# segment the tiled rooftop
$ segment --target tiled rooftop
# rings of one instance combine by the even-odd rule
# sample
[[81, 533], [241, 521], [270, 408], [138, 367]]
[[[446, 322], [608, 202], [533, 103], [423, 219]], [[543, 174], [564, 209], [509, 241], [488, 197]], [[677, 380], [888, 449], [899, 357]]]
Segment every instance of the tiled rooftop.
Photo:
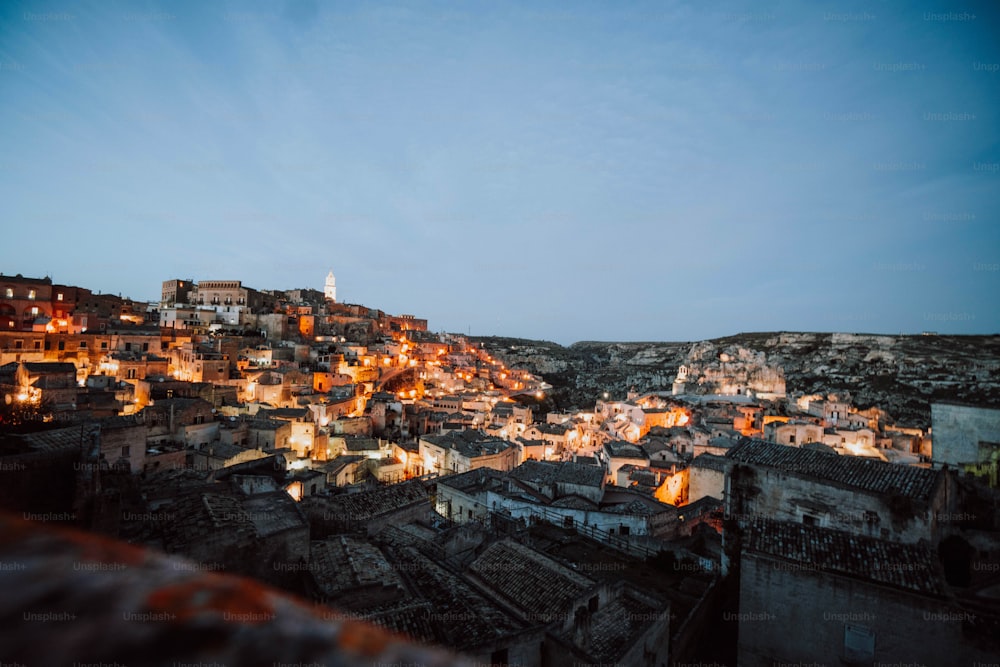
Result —
[[345, 436], [344, 440], [346, 451], [379, 451], [380, 448], [379, 443], [376, 439], [364, 436]]
[[840, 574], [933, 596], [946, 597], [947, 590], [934, 555], [924, 546], [899, 543], [801, 524], [758, 518], [750, 525], [744, 548], [746, 552], [763, 554], [800, 564], [803, 570]]
[[242, 500], [243, 510], [246, 517], [250, 520], [259, 536], [266, 537], [286, 530], [305, 529], [307, 525], [294, 500], [284, 491], [279, 491], [252, 496]]
[[342, 455], [330, 460], [326, 461], [317, 466], [317, 469], [327, 474], [337, 474], [350, 464], [365, 460], [365, 457], [360, 455]]
[[472, 492], [494, 487], [500, 483], [504, 476], [500, 473], [490, 468], [483, 467], [471, 470], [467, 472], [443, 477], [438, 481], [438, 485], [444, 485], [457, 490], [465, 492]]
[[575, 494], [571, 494], [557, 499], [552, 502], [550, 506], [557, 507], [575, 509], [586, 510], [590, 511], [599, 509], [598, 504], [588, 499]]
[[220, 442], [214, 442], [203, 446], [200, 452], [203, 455], [214, 458], [226, 460], [233, 458], [246, 451], [244, 447], [230, 443]]
[[23, 362], [24, 368], [29, 374], [56, 373], [64, 373], [76, 375], [77, 369], [73, 363], [65, 362]]
[[385, 629], [404, 637], [426, 644], [438, 641], [432, 620], [434, 608], [430, 602], [417, 598], [405, 600], [399, 604], [381, 607], [373, 611], [367, 611], [364, 616], [366, 620]]
[[[626, 651], [632, 647], [640, 634], [660, 617], [670, 612], [666, 603], [657, 604], [655, 600], [645, 599], [633, 590], [626, 588], [623, 592], [592, 614], [587, 652], [601, 664], [616, 664]], [[564, 640], [572, 641], [572, 630], [564, 634]]]
[[644, 450], [637, 445], [621, 440], [613, 440], [605, 443], [604, 447], [609, 454], [614, 457], [635, 458], [644, 459], [648, 458]]
[[79, 448], [82, 444], [86, 447], [90, 442], [90, 438], [98, 429], [92, 425], [82, 425], [36, 432], [17, 436], [31, 451], [47, 451], [65, 449]]
[[383, 515], [417, 502], [429, 502], [427, 491], [419, 481], [411, 481], [355, 493], [349, 493], [327, 498], [311, 496], [302, 502], [309, 512], [314, 510], [330, 515], [343, 517], [346, 521], [363, 521]]
[[422, 439], [436, 446], [454, 450], [467, 458], [498, 454], [514, 446], [513, 443], [491, 436], [480, 430], [468, 430], [447, 433], [435, 436], [423, 436]]
[[[500, 608], [492, 601], [455, 574], [437, 564], [412, 548], [405, 547], [396, 551], [391, 560], [419, 595], [430, 603], [430, 611], [427, 615], [434, 642], [461, 650], [492, 643], [501, 638], [523, 630], [525, 626]], [[407, 618], [398, 619], [375, 616], [371, 620], [389, 627], [397, 627], [400, 621], [407, 622]]]
[[194, 493], [179, 498], [164, 508], [170, 520], [166, 521], [163, 529], [165, 545], [168, 552], [185, 552], [210, 536], [213, 537], [224, 532], [231, 542], [249, 545], [256, 536], [256, 529], [247, 519], [247, 515], [239, 499], [232, 496], [215, 493]]
[[720, 471], [724, 471], [728, 468], [729, 460], [724, 456], [714, 455], [709, 453], [705, 453], [694, 458], [691, 464], [692, 468], [706, 469]]
[[490, 545], [469, 567], [469, 571], [478, 577], [499, 596], [504, 597], [525, 613], [527, 619], [537, 623], [562, 622], [570, 611], [570, 606], [575, 599], [596, 585], [595, 581], [565, 566], [538, 552], [510, 540], [504, 540]]
[[515, 479], [542, 484], [562, 483], [596, 487], [601, 487], [604, 479], [604, 473], [602, 469], [594, 466], [571, 462], [556, 462], [527, 460], [510, 472], [510, 476]]
[[930, 501], [942, 472], [909, 466], [892, 464], [867, 458], [834, 454], [771, 443], [755, 439], [747, 439], [726, 454], [727, 458], [735, 462], [774, 468], [795, 475], [812, 477], [869, 493], [880, 494], [899, 494], [920, 501]]
[[404, 585], [402, 580], [379, 549], [368, 542], [350, 537], [342, 536], [320, 541], [315, 541], [310, 544], [310, 572], [325, 597], [333, 599], [358, 587], [374, 585], [393, 586], [403, 589]]

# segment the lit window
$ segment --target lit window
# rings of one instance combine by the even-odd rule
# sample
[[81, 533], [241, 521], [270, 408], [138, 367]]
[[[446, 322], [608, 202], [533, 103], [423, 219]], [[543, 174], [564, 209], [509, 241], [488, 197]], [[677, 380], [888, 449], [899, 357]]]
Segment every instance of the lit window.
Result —
[[63, 301], [63, 294], [61, 293], [57, 293], [57, 301]]
[[38, 315], [39, 310], [38, 307], [32, 307], [31, 310], [31, 314], [34, 315]]
[[30, 299], [35, 299], [36, 297], [36, 291], [34, 290], [29, 290], [28, 297]]
[[7, 289], [6, 287], [5, 294], [6, 298], [12, 298], [13, 296], [13, 289], [8, 287]]

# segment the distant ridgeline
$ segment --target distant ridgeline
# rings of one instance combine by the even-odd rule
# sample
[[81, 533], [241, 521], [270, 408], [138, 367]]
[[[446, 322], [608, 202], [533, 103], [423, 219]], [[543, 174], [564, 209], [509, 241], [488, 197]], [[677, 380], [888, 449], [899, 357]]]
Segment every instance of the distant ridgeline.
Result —
[[628, 391], [694, 395], [721, 394], [749, 394], [761, 398], [833, 393], [850, 398], [860, 409], [876, 406], [888, 412], [897, 422], [924, 428], [930, 424], [930, 402], [949, 400], [1000, 407], [1000, 336], [886, 335], [775, 332], [771, 333], [747, 333], [699, 342], [643, 342], [637, 343], [581, 342], [565, 347], [551, 342], [504, 338], [473, 338], [512, 367], [521, 367], [540, 375], [554, 388], [550, 395], [558, 409], [590, 405], [605, 391], [623, 398]]

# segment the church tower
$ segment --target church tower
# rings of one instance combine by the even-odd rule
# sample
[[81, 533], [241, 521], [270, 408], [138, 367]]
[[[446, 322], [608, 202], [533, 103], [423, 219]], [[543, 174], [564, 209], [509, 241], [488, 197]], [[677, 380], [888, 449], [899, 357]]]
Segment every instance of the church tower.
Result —
[[327, 300], [336, 301], [336, 284], [334, 275], [332, 269], [325, 280], [324, 295]]

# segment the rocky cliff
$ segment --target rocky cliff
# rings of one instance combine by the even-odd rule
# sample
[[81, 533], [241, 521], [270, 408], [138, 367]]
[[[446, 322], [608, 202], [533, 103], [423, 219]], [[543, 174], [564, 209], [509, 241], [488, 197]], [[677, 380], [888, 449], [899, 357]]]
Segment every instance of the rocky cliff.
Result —
[[553, 408], [588, 407], [605, 391], [620, 399], [633, 387], [639, 392], [672, 391], [675, 381], [682, 380], [684, 393], [787, 393], [791, 396], [833, 393], [853, 401], [858, 408], [881, 407], [899, 424], [926, 428], [930, 422], [929, 403], [943, 399], [1000, 407], [1000, 336], [886, 335], [776, 332], [772, 333], [745, 333], [718, 339], [694, 342], [632, 343], [581, 342], [565, 347], [551, 342], [489, 337], [474, 339], [508, 364], [540, 375], [554, 387], [550, 399]]

